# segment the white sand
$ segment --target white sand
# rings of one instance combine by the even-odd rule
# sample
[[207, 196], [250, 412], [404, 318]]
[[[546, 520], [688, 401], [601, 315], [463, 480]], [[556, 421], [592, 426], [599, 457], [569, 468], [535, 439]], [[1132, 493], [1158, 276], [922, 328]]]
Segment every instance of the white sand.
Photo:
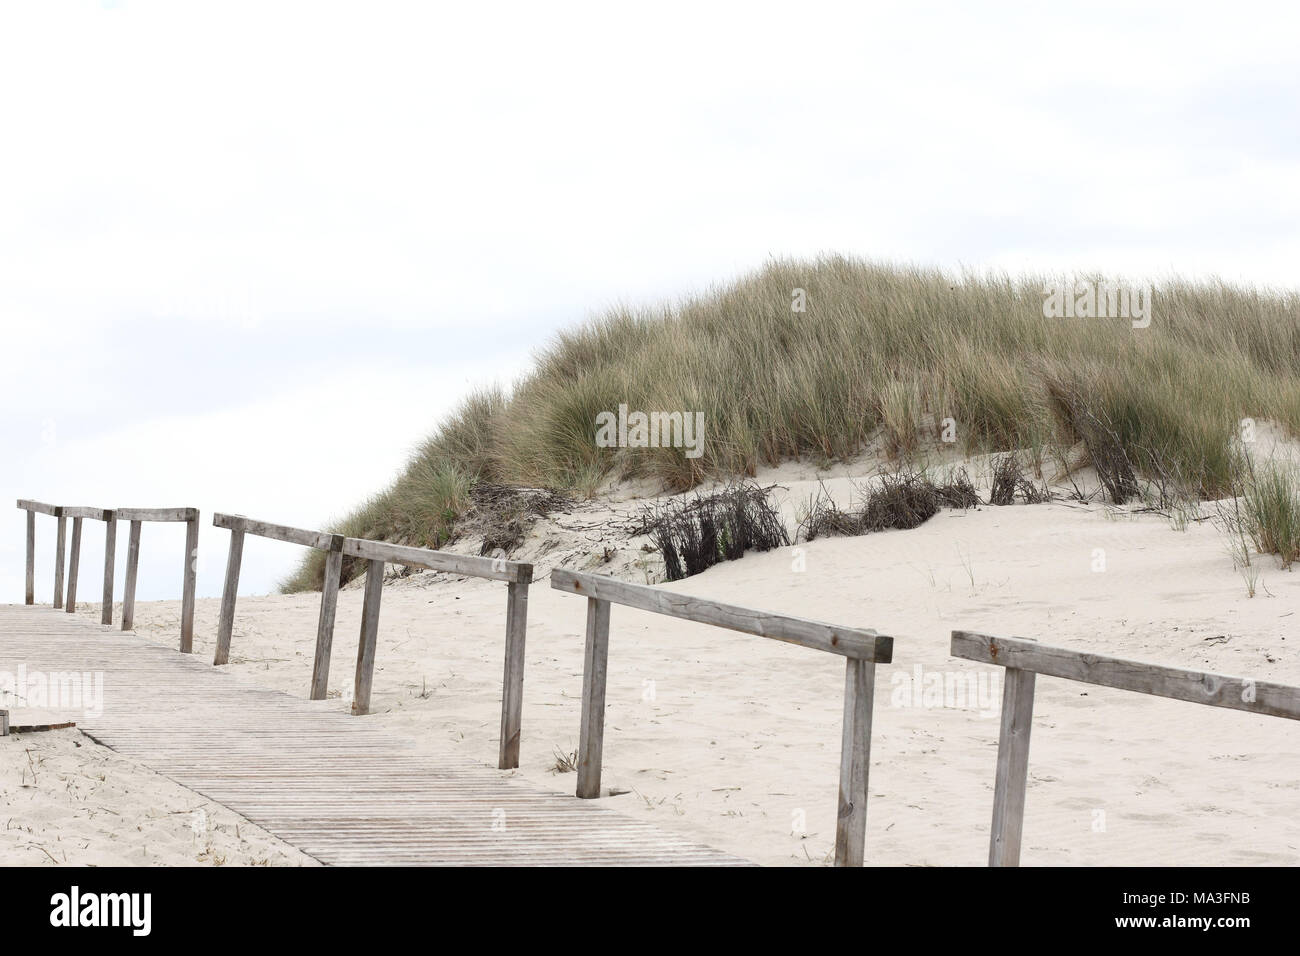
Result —
[[[1260, 594], [1250, 599], [1218, 532], [1208, 520], [1175, 532], [1161, 516], [1118, 516], [1109, 508], [1060, 503], [943, 513], [918, 529], [804, 544], [806, 571], [795, 571], [792, 549], [746, 557], [668, 587], [735, 603], [879, 630], [895, 636], [895, 663], [878, 668], [866, 849], [870, 864], [981, 865], [986, 861], [998, 724], [996, 698], [963, 706], [927, 706], [897, 684], [915, 673], [1000, 675], [1000, 669], [964, 664], [947, 656], [950, 629], [972, 629], [1175, 665], [1300, 684], [1297, 629], [1300, 579], [1263, 557]], [[806, 649], [617, 607], [613, 609], [603, 785], [628, 792], [605, 803], [700, 841], [766, 864], [824, 864], [833, 848], [843, 679], [841, 660]], [[1038, 683], [1022, 862], [1030, 864], [1294, 864], [1300, 861], [1300, 727], [1286, 721], [1042, 678]], [[423, 574], [385, 588], [374, 687], [374, 723], [491, 767], [496, 761], [504, 625], [505, 586]], [[544, 575], [558, 558], [582, 567], [601, 541], [624, 550], [606, 568], [641, 581], [650, 567], [635, 543], [591, 527], [596, 510], [587, 509], [541, 527], [530, 543], [540, 578], [530, 596], [521, 776], [571, 794], [575, 777], [552, 772], [556, 753], [577, 747], [585, 602], [548, 588]], [[243, 676], [305, 697], [311, 670], [318, 594], [240, 598], [230, 668]], [[330, 687], [345, 711], [353, 675], [362, 594], [351, 587], [341, 594]], [[164, 602], [137, 606], [137, 631], [169, 645], [177, 639], [178, 604]], [[197, 609], [195, 652], [211, 659], [219, 601], [202, 600]], [[816, 486], [793, 465], [761, 480], [782, 479], [795, 503]], [[589, 529], [580, 549], [561, 548], [564, 523]], [[224, 549], [226, 535], [205, 527], [205, 547]], [[1095, 549], [1104, 549], [1105, 571], [1094, 571]]]

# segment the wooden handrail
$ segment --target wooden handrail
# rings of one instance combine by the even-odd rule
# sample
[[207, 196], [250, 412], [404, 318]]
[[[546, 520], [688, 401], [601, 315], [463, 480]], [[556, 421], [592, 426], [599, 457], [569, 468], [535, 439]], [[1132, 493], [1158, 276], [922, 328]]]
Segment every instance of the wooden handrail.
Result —
[[73, 521], [68, 567], [66, 612], [75, 612], [83, 519], [103, 521], [106, 527], [103, 592], [101, 602], [101, 624], [112, 625], [117, 520], [130, 521], [121, 629], [132, 629], [136, 593], [141, 527], [143, 522], [185, 522], [187, 526], [185, 557], [182, 579], [182, 600], [180, 650], [186, 654], [192, 651], [195, 602], [199, 510], [194, 508], [139, 508], [109, 509], [87, 506], [56, 506], [20, 498], [16, 504], [28, 511], [27, 586], [26, 604], [34, 603], [33, 583], [34, 571], [34, 513], [54, 515], [59, 520], [56, 550], [54, 608], [63, 608], [65, 522], [70, 517]]
[[989, 853], [989, 866], [1015, 866], [1019, 864], [1036, 674], [1145, 694], [1276, 717], [1300, 720], [1300, 688], [1269, 682], [1135, 661], [1041, 644], [1028, 639], [996, 637], [967, 631], [951, 632], [951, 656], [1006, 668], [994, 793], [994, 804]]
[[846, 628], [629, 583], [601, 575], [557, 569], [550, 574], [551, 587], [587, 597], [587, 621], [576, 795], [581, 798], [599, 798], [602, 759], [610, 612], [613, 603], [691, 621], [735, 630], [847, 657], [835, 854], [836, 865], [860, 866], [864, 862], [867, 794], [875, 664], [892, 661], [893, 639], [868, 629]]
[[499, 769], [518, 768], [521, 730], [528, 594], [533, 572], [532, 564], [502, 559], [463, 555], [366, 539], [345, 538], [342, 548], [342, 554], [366, 560], [367, 564], [352, 712], [358, 716], [369, 713], [385, 563], [426, 568], [505, 582], [507, 586], [507, 613], [501, 725], [499, 737]]
[[219, 666], [228, 663], [233, 631], [233, 624], [244, 539], [247, 534], [308, 547], [327, 552], [309, 699], [320, 700], [326, 699], [341, 570], [343, 536], [253, 519], [240, 515], [214, 513], [213, 526], [230, 530], [231, 534], [213, 664]]
[[366, 539], [346, 538], [343, 545], [343, 554], [353, 557], [453, 573], [506, 582], [531, 583], [532, 565], [503, 559], [464, 555], [423, 548], [406, 546]]

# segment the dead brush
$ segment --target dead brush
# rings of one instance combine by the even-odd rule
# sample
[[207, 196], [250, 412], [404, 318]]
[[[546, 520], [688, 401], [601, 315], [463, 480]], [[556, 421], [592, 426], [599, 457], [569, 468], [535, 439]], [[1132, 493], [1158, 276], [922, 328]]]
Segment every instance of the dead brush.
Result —
[[1007, 454], [995, 458], [992, 463], [992, 479], [988, 504], [998, 506], [1007, 506], [1015, 503], [1018, 496], [1025, 504], [1034, 504], [1043, 503], [1051, 499], [1051, 494], [1046, 485], [1035, 485], [1025, 474], [1018, 457], [1014, 454]]
[[645, 509], [641, 526], [662, 554], [668, 580], [673, 581], [697, 574], [719, 562], [738, 559], [748, 550], [766, 551], [790, 544], [789, 536], [779, 514], [770, 502], [768, 490], [748, 480], [731, 484], [720, 491], [695, 495], [690, 499], [679, 499]]

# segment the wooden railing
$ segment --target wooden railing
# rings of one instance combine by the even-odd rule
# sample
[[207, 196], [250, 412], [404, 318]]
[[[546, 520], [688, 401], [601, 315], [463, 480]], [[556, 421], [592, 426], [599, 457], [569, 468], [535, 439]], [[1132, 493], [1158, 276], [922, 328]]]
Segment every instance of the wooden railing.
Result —
[[[181, 631], [179, 649], [182, 653], [191, 653], [193, 649], [193, 626], [194, 622], [199, 526], [199, 511], [195, 508], [124, 508], [113, 511], [110, 526], [117, 520], [129, 521], [127, 564], [123, 598], [122, 631], [133, 628], [141, 533], [143, 522], [169, 523], [184, 522], [186, 526], [186, 539], [182, 580]], [[111, 607], [111, 578], [106, 571], [106, 606]]]
[[254, 520], [241, 516], [216, 513], [212, 521], [216, 527], [228, 529], [231, 533], [213, 665], [228, 664], [244, 539], [247, 534], [300, 545], [326, 552], [326, 559], [310, 693], [310, 700], [326, 699], [341, 566], [343, 536]]
[[[101, 623], [111, 626], [113, 601], [116, 546], [116, 519], [112, 510], [83, 506], [65, 506], [60, 509], [63, 520], [71, 516], [73, 520], [73, 527], [69, 562], [67, 610], [71, 614], [75, 609], [81, 545], [82, 521], [86, 519], [103, 521], [105, 525], [105, 542], [102, 597], [101, 602]], [[61, 550], [57, 558], [55, 608], [59, 607], [57, 590], [58, 570], [62, 563]]]
[[35, 604], [35, 581], [36, 515], [43, 514], [57, 519], [57, 534], [55, 576], [53, 606], [57, 609], [63, 607], [64, 559], [66, 520], [61, 507], [31, 500], [19, 499], [16, 507], [26, 511], [26, 555], [25, 578], [25, 605]]
[[550, 576], [551, 587], [587, 597], [587, 620], [576, 794], [581, 798], [599, 798], [601, 772], [610, 612], [613, 603], [786, 642], [847, 657], [835, 855], [835, 865], [861, 866], [864, 860], [867, 796], [875, 664], [891, 662], [893, 639], [868, 629], [844, 628], [619, 581], [605, 576], [555, 569]]
[[1019, 863], [1036, 673], [1140, 693], [1289, 719], [1300, 719], [1300, 688], [1250, 679], [1169, 667], [1048, 646], [1020, 638], [1005, 638], [954, 630], [950, 638], [953, 657], [1006, 667], [989, 854], [989, 866], [1015, 866]]
[[457, 554], [363, 539], [345, 538], [342, 547], [342, 554], [367, 561], [362, 617], [352, 712], [361, 715], [369, 713], [384, 569], [386, 563], [443, 571], [505, 582], [508, 586], [505, 656], [499, 748], [499, 768], [504, 769], [518, 768], [522, 712], [524, 661], [529, 586], [532, 580], [533, 566], [526, 563]]
[[187, 522], [187, 533], [184, 568], [182, 578], [182, 604], [180, 650], [188, 654], [192, 650], [199, 512], [193, 508], [140, 509], [106, 509], [83, 506], [55, 506], [28, 500], [18, 500], [17, 507], [27, 511], [26, 604], [34, 604], [35, 515], [39, 513], [54, 516], [58, 519], [53, 604], [54, 609], [64, 608], [64, 561], [66, 522], [69, 517], [73, 522], [68, 558], [66, 611], [71, 614], [75, 609], [78, 582], [83, 519], [104, 521], [106, 527], [103, 589], [101, 603], [101, 624], [112, 625], [116, 548], [116, 522], [121, 519], [130, 522], [126, 577], [124, 589], [122, 630], [133, 628], [141, 528], [142, 522]]

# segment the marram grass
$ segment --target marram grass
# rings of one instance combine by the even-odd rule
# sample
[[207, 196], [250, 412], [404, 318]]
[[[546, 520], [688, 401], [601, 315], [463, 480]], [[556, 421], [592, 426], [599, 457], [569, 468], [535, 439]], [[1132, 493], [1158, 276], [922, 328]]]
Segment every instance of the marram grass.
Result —
[[[1136, 329], [1128, 318], [1044, 317], [1046, 291], [1064, 281], [1102, 281], [1103, 276], [1051, 277], [967, 273], [958, 279], [938, 270], [887, 265], [830, 255], [814, 261], [777, 261], [724, 287], [675, 305], [641, 310], [617, 309], [558, 333], [510, 393], [493, 388], [473, 395], [418, 449], [404, 475], [337, 524], [335, 531], [433, 546], [446, 542], [474, 479], [591, 493], [610, 476], [655, 478], [668, 490], [686, 490], [708, 478], [753, 475], [758, 467], [797, 457], [826, 462], [854, 455], [879, 436], [888, 452], [905, 458], [939, 438], [945, 421], [958, 444], [971, 453], [1058, 447], [1080, 439], [1058, 399], [1064, 393], [1082, 404], [1075, 411], [1114, 435], [1137, 470], [1176, 480], [1202, 498], [1223, 495], [1232, 487], [1233, 441], [1243, 418], [1276, 420], [1293, 433], [1300, 432], [1300, 294], [1220, 282], [1172, 279], [1151, 285], [1149, 325]], [[680, 448], [601, 448], [594, 440], [597, 415], [624, 404], [634, 409], [704, 413], [704, 454], [689, 459]], [[319, 587], [322, 562], [314, 556], [285, 584], [286, 591]], [[793, 310], [801, 288], [804, 312]]]

